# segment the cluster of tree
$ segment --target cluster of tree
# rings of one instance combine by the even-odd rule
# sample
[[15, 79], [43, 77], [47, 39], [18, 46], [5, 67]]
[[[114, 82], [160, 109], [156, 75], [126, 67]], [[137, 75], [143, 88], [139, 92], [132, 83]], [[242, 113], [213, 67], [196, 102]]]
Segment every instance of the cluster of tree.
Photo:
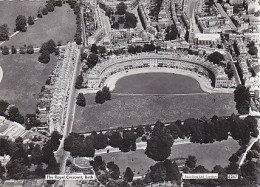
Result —
[[[82, 33], [81, 22], [82, 22], [80, 14], [81, 14], [80, 11], [80, 5], [77, 3], [73, 3], [70, 5], [74, 5], [73, 4], [75, 5], [74, 6], [70, 6], [74, 9], [74, 13], [76, 16], [76, 22], [77, 26], [75, 36], [74, 34], [74, 39], [77, 44], [78, 45], [82, 44]], [[77, 1], [73, 1], [71, 2], [76, 2]]]
[[[24, 45], [24, 46], [20, 48], [19, 53], [22, 54], [27, 54], [25, 53], [29, 54], [33, 54], [34, 53], [34, 49], [32, 45], [27, 45], [29, 46]], [[2, 53], [3, 55], [7, 55], [10, 54], [10, 51], [8, 47], [6, 46], [5, 45], [2, 49]], [[17, 54], [17, 50], [13, 45], [11, 49], [11, 54]]]
[[99, 5], [99, 7], [105, 11], [105, 15], [109, 17], [110, 18], [113, 13], [114, 15], [114, 12], [112, 8], [107, 6], [104, 4], [100, 2]]
[[25, 125], [27, 130], [31, 129], [33, 127], [37, 127], [41, 125], [40, 119], [39, 121], [36, 117], [36, 114], [27, 114], [25, 120]]
[[145, 152], [146, 156], [156, 161], [163, 161], [169, 157], [171, 153], [171, 148], [173, 144], [174, 140], [173, 136], [171, 134], [170, 130], [164, 126], [164, 124], [159, 121], [157, 121], [150, 136], [150, 138], [147, 142], [147, 146]]
[[151, 52], [156, 50], [154, 49], [159, 50], [161, 49], [157, 48], [160, 46], [156, 46], [152, 43], [149, 44], [144, 44], [144, 46], [141, 46], [137, 45], [139, 46], [134, 46], [130, 45], [128, 48], [128, 52], [132, 54], [135, 54], [143, 52]]
[[[133, 152], [136, 148], [136, 139], [144, 134], [144, 128], [141, 126], [136, 127], [138, 128], [133, 128], [130, 130], [117, 131], [113, 131], [105, 133], [105, 134], [101, 132], [98, 134], [94, 131], [90, 135], [85, 138], [84, 137], [84, 136], [78, 134], [72, 133], [66, 138], [65, 142], [64, 147], [66, 151], [70, 151], [73, 156], [76, 157], [82, 155], [86, 155], [89, 157], [93, 157], [90, 155], [94, 155], [95, 151], [101, 149], [105, 149], [108, 145], [115, 148], [119, 148], [122, 152], [128, 152], [132, 150]], [[85, 147], [90, 146], [87, 148]]]
[[106, 52], [106, 47], [104, 46], [97, 46], [96, 44], [92, 44], [91, 48], [91, 52], [95, 54], [100, 54], [102, 57]]
[[86, 66], [87, 64], [88, 68], [92, 68], [98, 63], [99, 59], [98, 55], [97, 55], [93, 53], [92, 53], [87, 56], [87, 55], [86, 53], [82, 53], [81, 56], [81, 60], [83, 60], [81, 61], [86, 60]]
[[12, 121], [22, 124], [24, 123], [24, 117], [20, 114], [19, 110], [16, 106], [10, 105], [9, 104], [7, 101], [1, 100], [0, 101], [0, 116], [4, 116], [7, 119], [11, 121]]
[[121, 3], [117, 4], [116, 8], [116, 12], [115, 13], [119, 15], [125, 15], [126, 14], [127, 6], [124, 2], [119, 2]]
[[[44, 146], [42, 150], [39, 144], [36, 145], [32, 144], [27, 145], [23, 144], [23, 138], [17, 138], [14, 143], [5, 139], [0, 139], [0, 155], [2, 156], [5, 154], [11, 157], [10, 161], [6, 164], [7, 174], [7, 178], [18, 179], [35, 178], [44, 177], [45, 174], [50, 173], [59, 173], [59, 166], [56, 162], [53, 151], [57, 149], [59, 145], [61, 136], [55, 131], [51, 136], [51, 138]], [[32, 164], [38, 165], [34, 171], [30, 171], [29, 169]], [[47, 168], [43, 169], [43, 162], [49, 166]], [[3, 177], [2, 173], [2, 169], [0, 165], [0, 176]], [[27, 155], [31, 155], [30, 157]]]
[[49, 40], [48, 42], [42, 44], [41, 49], [40, 47], [40, 51], [41, 55], [38, 57], [38, 61], [42, 63], [47, 64], [50, 60], [50, 54], [54, 53], [55, 52], [60, 49], [56, 48], [56, 45], [54, 41], [53, 40]]
[[103, 160], [101, 156], [97, 156], [93, 159], [95, 160], [90, 161], [90, 164], [93, 168], [96, 174], [98, 179], [103, 185], [107, 186], [128, 186], [128, 182], [130, 182], [133, 180], [134, 174], [131, 168], [129, 167], [127, 167], [123, 175], [123, 181], [115, 181], [119, 179], [120, 173], [119, 167], [112, 161], [107, 163]]
[[76, 99], [76, 104], [83, 107], [86, 106], [86, 100], [83, 94], [84, 93], [79, 93]]
[[0, 41], [4, 41], [9, 39], [9, 28], [7, 24], [2, 24], [4, 25], [0, 25]]
[[175, 24], [171, 24], [173, 25], [167, 27], [166, 31], [165, 40], [169, 41], [167, 40], [173, 40], [177, 39], [178, 35], [178, 31]]
[[250, 103], [250, 97], [249, 88], [248, 88], [243, 85], [238, 85], [235, 90], [234, 93], [234, 100], [236, 103], [236, 108], [239, 114], [247, 114], [249, 113]]
[[82, 75], [80, 75], [82, 74], [78, 75], [77, 80], [76, 78], [75, 88], [78, 89], [82, 88], [82, 84], [84, 80]]
[[216, 51], [217, 52], [214, 52], [209, 55], [208, 54], [207, 60], [208, 60], [214, 64], [220, 65], [221, 64], [221, 60], [222, 61], [225, 59], [223, 55], [220, 53]]
[[179, 137], [182, 138], [189, 138], [191, 142], [196, 143], [212, 143], [218, 141], [227, 140], [229, 136], [238, 141], [240, 145], [245, 145], [250, 141], [250, 136], [254, 137], [258, 136], [257, 122], [255, 118], [251, 116], [246, 117], [245, 119], [241, 119], [233, 114], [229, 117], [220, 117], [214, 116], [210, 119], [203, 118], [199, 119], [190, 118], [183, 121], [183, 123], [179, 120], [165, 127], [169, 129], [171, 134], [175, 139]]
[[62, 6], [62, 5], [61, 1], [48, 1], [44, 7], [40, 7], [38, 10], [37, 15], [38, 18], [42, 18], [43, 15], [48, 15], [49, 12], [54, 12], [55, 8], [55, 6]]
[[249, 49], [248, 53], [251, 55], [257, 55], [258, 51], [257, 47], [255, 46], [255, 42], [253, 41], [251, 41], [247, 46]]
[[234, 75], [234, 73], [231, 67], [230, 61], [229, 63], [227, 63], [225, 70], [225, 72], [228, 76], [229, 79], [232, 79]]
[[86, 137], [85, 139], [83, 135], [74, 134], [76, 133], [72, 133], [65, 139], [64, 144], [64, 150], [70, 152], [72, 157], [74, 157], [74, 158], [79, 156], [82, 157], [93, 157], [95, 154], [95, 150], [94, 143], [95, 135], [91, 135]]
[[103, 90], [100, 90], [96, 93], [95, 100], [96, 103], [102, 104], [107, 101], [110, 100], [111, 100], [111, 95], [110, 91], [108, 87], [105, 86], [101, 89]]
[[154, 8], [150, 10], [150, 15], [153, 16], [158, 22], [158, 16], [161, 9], [161, 7], [163, 0], [156, 0], [155, 3], [155, 4]]
[[175, 162], [168, 159], [166, 159], [166, 160], [162, 162], [158, 162], [154, 165], [150, 167], [150, 170], [146, 175], [143, 182], [146, 184], [153, 182], [173, 181], [180, 181], [181, 177], [177, 164]]

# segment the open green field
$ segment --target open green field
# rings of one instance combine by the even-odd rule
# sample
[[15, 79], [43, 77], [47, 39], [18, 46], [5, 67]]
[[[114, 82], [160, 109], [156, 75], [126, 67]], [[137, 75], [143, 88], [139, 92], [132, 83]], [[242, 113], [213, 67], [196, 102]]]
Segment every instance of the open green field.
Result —
[[104, 154], [100, 155], [105, 161], [107, 163], [111, 161], [112, 161], [116, 164], [117, 164], [120, 170], [121, 174], [125, 171], [127, 167], [130, 167], [134, 173], [135, 176], [145, 175], [150, 168], [150, 166], [154, 165], [156, 162], [145, 155], [144, 150], [136, 150], [138, 151], [124, 153], [120, 152]]
[[[35, 47], [40, 47], [42, 44], [52, 38], [55, 42], [62, 41], [63, 46], [68, 41], [74, 41], [74, 35], [76, 31], [76, 16], [71, 9], [68, 4], [63, 4], [63, 7], [55, 7], [55, 11], [48, 14], [37, 20], [34, 25], [28, 26], [27, 31], [25, 32], [21, 32], [13, 37], [7, 42], [3, 45], [11, 46], [13, 45], [18, 48], [22, 47], [24, 44], [28, 45], [32, 45]], [[31, 2], [26, 2], [29, 3]]]
[[29, 113], [34, 113], [35, 111], [39, 93], [42, 87], [45, 83], [48, 77], [51, 73], [56, 64], [55, 57], [51, 55], [51, 61], [47, 64], [43, 64], [38, 62], [38, 58], [39, 54], [37, 53], [32, 55], [26, 54], [8, 55], [4, 56], [0, 53], [0, 65], [3, 70], [3, 78], [0, 84], [0, 99], [6, 100], [11, 104], [15, 104], [20, 110], [21, 114], [25, 115]]
[[[144, 94], [178, 94], [199, 93], [203, 93], [198, 82], [194, 79], [186, 76], [176, 74], [164, 73], [143, 73], [141, 74], [131, 75], [120, 79], [117, 81], [116, 86], [113, 92], [118, 93], [123, 93]], [[145, 81], [140, 81], [140, 80], [144, 80]]]
[[[215, 165], [220, 165], [225, 168], [229, 163], [228, 158], [234, 153], [238, 150], [240, 146], [236, 141], [232, 139], [228, 139], [228, 140], [220, 142], [216, 142], [212, 144], [196, 144], [192, 143], [179, 145], [173, 145], [171, 155], [168, 159], [183, 158], [187, 158], [189, 154], [195, 156], [197, 159], [197, 165], [202, 165], [209, 170], [212, 170]], [[106, 162], [113, 161], [119, 166], [121, 173], [124, 172], [127, 167], [131, 167], [134, 172], [135, 176], [140, 175], [145, 175], [146, 171], [150, 168], [150, 166], [154, 165], [156, 162], [149, 158], [145, 155], [144, 150], [136, 150], [138, 151], [125, 153], [120, 152], [114, 153], [110, 153], [101, 155]]]
[[87, 132], [95, 130], [108, 129], [110, 128], [134, 126], [139, 125], [152, 124], [159, 120], [163, 122], [168, 122], [175, 121], [179, 119], [182, 120], [193, 117], [198, 118], [205, 116], [210, 118], [214, 115], [223, 116], [231, 115], [232, 113], [236, 113], [235, 104], [233, 100], [233, 94], [215, 94], [193, 95], [177, 95], [155, 96], [142, 96], [138, 95], [130, 96], [126, 96], [112, 95], [111, 101], [108, 101], [101, 105], [95, 103], [95, 94], [85, 95], [87, 103], [85, 108], [77, 106], [76, 109], [73, 128], [73, 132]]
[[46, 2], [44, 1], [25, 1], [15, 0], [13, 1], [0, 1], [0, 25], [5, 24], [7, 24], [10, 30], [10, 33], [13, 33], [15, 26], [15, 22], [18, 15], [23, 15], [27, 17], [29, 16], [33, 16], [36, 17], [38, 9], [46, 4]]
[[236, 141], [232, 139], [227, 139], [229, 140], [219, 142], [215, 142], [212, 144], [207, 144], [191, 143], [187, 144], [175, 145], [172, 148], [171, 156], [169, 158], [173, 159], [174, 158], [186, 158], [190, 155], [195, 156], [197, 160], [197, 165], [203, 165], [206, 169], [211, 170], [217, 165], [221, 165], [222, 167], [226, 167], [229, 163], [229, 159], [231, 155], [235, 153], [240, 147], [237, 141]]

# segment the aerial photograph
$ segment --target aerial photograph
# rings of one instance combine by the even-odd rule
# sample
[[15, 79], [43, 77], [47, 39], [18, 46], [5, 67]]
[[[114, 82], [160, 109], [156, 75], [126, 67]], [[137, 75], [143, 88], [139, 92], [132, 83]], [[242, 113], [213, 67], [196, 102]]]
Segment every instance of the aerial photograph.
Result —
[[260, 15], [260, 0], [21, 0], [0, 0], [0, 187], [260, 187]]

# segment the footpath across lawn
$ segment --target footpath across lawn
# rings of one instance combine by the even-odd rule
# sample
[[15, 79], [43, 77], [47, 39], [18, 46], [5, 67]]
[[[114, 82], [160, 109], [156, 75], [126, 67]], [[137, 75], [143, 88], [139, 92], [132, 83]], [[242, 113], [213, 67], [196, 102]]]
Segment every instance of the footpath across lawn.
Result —
[[13, 45], [17, 48], [19, 48], [25, 45], [32, 45], [35, 47], [41, 47], [42, 43], [46, 42], [50, 39], [53, 39], [56, 43], [62, 40], [62, 45], [65, 45], [69, 41], [74, 41], [74, 35], [76, 31], [76, 16], [73, 11], [68, 4], [63, 4], [63, 7], [55, 7], [55, 11], [47, 14], [49, 15], [44, 15], [43, 17], [38, 19], [34, 24], [28, 27], [26, 32], [21, 32], [12, 38], [7, 42], [3, 45], [10, 47]]
[[29, 0], [23, 1], [17, 0], [11, 1], [3, 0], [5, 1], [0, 1], [0, 25], [5, 24], [7, 24], [10, 30], [10, 33], [13, 33], [15, 27], [16, 19], [18, 15], [22, 15], [26, 16], [27, 19], [29, 17], [27, 16], [32, 16], [36, 17], [38, 9], [41, 7], [45, 6], [46, 2], [44, 1], [27, 1]]

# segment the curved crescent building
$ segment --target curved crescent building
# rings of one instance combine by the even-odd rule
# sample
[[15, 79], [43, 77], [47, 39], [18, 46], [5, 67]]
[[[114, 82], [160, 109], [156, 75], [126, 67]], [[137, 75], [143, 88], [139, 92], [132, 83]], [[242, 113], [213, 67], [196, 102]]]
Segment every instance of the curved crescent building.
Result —
[[169, 69], [170, 68], [183, 71], [192, 72], [199, 76], [203, 76], [208, 79], [211, 84], [212, 88], [232, 88], [236, 86], [234, 78], [229, 79], [223, 68], [208, 61], [198, 56], [173, 53], [169, 54], [164, 53], [155, 54], [143, 54], [128, 56], [122, 56], [103, 61], [95, 66], [93, 69], [89, 70], [85, 76], [84, 75], [84, 80], [88, 89], [101, 89], [104, 85], [105, 80], [110, 76], [119, 72], [128, 71], [135, 69], [162, 69], [162, 73], [165, 68]]

